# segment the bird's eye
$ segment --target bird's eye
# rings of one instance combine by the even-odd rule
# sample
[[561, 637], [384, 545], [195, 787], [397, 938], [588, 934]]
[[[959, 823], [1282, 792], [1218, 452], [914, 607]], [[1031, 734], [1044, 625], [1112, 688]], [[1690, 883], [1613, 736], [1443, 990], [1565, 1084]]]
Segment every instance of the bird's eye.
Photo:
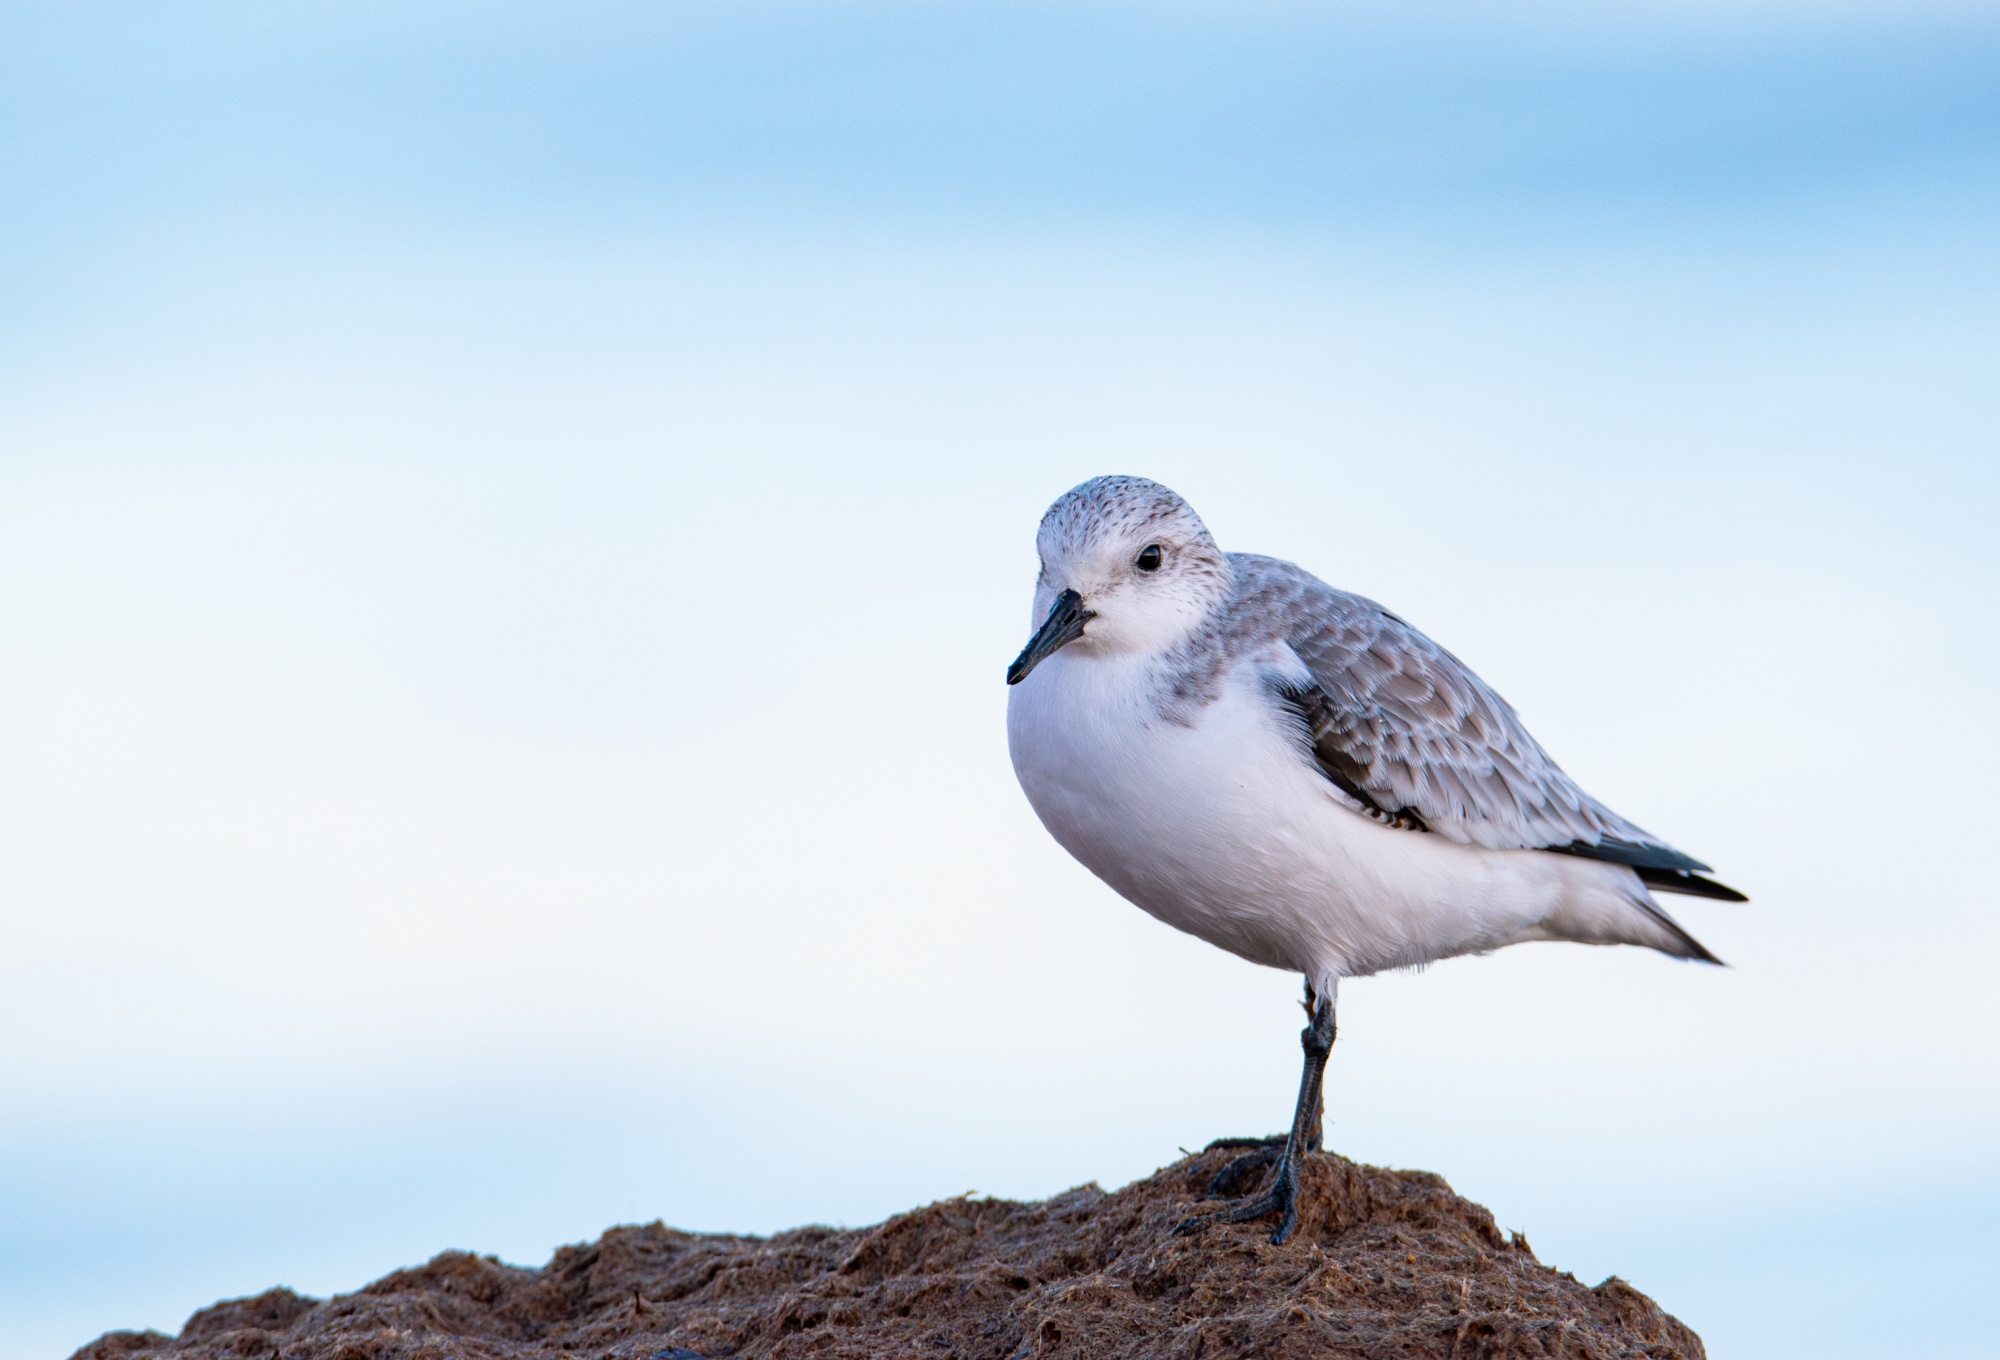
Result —
[[1162, 547], [1157, 544], [1150, 544], [1141, 550], [1136, 559], [1136, 565], [1140, 571], [1151, 572], [1155, 571], [1160, 567], [1162, 559]]

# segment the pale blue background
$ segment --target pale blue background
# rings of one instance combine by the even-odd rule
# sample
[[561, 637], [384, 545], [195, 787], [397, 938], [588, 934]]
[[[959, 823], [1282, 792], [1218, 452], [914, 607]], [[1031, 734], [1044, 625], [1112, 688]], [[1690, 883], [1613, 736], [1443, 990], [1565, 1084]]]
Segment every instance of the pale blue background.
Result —
[[1994, 949], [1996, 462], [2000, 432], [2000, 14], [1985, 6], [1769, 4], [1702, 7], [1149, 5], [12, 5], [0, 23], [0, 1356], [58, 1357], [111, 1326], [176, 1328], [195, 1306], [279, 1284], [329, 1294], [455, 1245], [532, 1263], [619, 1220], [762, 1232], [812, 1220], [858, 1223], [965, 1189], [1024, 1197], [1134, 1178], [1214, 1135], [1275, 1128], [1296, 1080], [1294, 983], [1175, 935], [1117, 900], [1047, 841], [1007, 769], [1000, 672], [1027, 634], [1034, 520], [1064, 487], [1106, 470], [1155, 475], [1189, 495], [1225, 545], [1287, 556], [1414, 619], [1494, 681], [1569, 769], [1616, 808], [1710, 860], [1755, 901], [1680, 909], [1731, 971], [1552, 945], [1349, 986], [1331, 1083], [1332, 1144], [1361, 1159], [1439, 1170], [1582, 1279], [1627, 1276], [1732, 1357], [1990, 1356], [2000, 1136]]

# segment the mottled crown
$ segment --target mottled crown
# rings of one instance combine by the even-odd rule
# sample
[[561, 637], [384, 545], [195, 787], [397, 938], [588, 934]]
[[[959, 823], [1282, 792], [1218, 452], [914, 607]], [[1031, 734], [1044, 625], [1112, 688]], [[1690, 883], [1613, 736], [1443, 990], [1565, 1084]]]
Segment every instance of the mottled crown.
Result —
[[1054, 502], [1042, 519], [1036, 543], [1044, 561], [1073, 558], [1103, 540], [1143, 537], [1150, 528], [1168, 532], [1188, 543], [1208, 548], [1219, 560], [1220, 554], [1201, 519], [1182, 498], [1166, 486], [1142, 477], [1114, 475], [1094, 478], [1075, 487]]

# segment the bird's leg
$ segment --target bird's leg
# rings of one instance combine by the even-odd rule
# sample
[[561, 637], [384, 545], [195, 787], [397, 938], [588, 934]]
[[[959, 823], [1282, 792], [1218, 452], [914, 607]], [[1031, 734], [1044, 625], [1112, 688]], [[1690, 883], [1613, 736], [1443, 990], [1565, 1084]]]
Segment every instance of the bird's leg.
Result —
[[[1246, 1177], [1279, 1160], [1290, 1140], [1289, 1133], [1260, 1137], [1226, 1137], [1213, 1140], [1204, 1147], [1203, 1152], [1225, 1149], [1249, 1149], [1223, 1167], [1210, 1181], [1203, 1198], [1229, 1198], [1237, 1185]], [[1311, 1102], [1310, 1122], [1302, 1145], [1306, 1151], [1321, 1151], [1323, 1144], [1322, 1130], [1323, 1098]], [[1306, 997], [1302, 1006], [1311, 1022], [1319, 1008], [1315, 987], [1309, 980], [1305, 985]]]
[[1215, 1222], [1246, 1222], [1276, 1211], [1283, 1217], [1271, 1240], [1276, 1245], [1288, 1239], [1296, 1227], [1299, 1171], [1305, 1153], [1321, 1149], [1323, 1120], [1323, 1074], [1336, 1034], [1333, 997], [1316, 995], [1309, 982], [1307, 992], [1309, 1023], [1300, 1036], [1305, 1061], [1292, 1129], [1280, 1149], [1276, 1140], [1221, 1140], [1209, 1146], [1258, 1146], [1230, 1164], [1209, 1183], [1210, 1194], [1225, 1193], [1243, 1174], [1276, 1160], [1279, 1170], [1265, 1193], [1221, 1213], [1190, 1218], [1175, 1228], [1177, 1236], [1196, 1232]]
[[[1316, 1152], [1323, 1150], [1323, 1080], [1325, 1066], [1335, 1039], [1334, 998], [1330, 995], [1322, 999], [1309, 979], [1305, 984], [1305, 998], [1302, 1005], [1308, 1019], [1308, 1027], [1300, 1034], [1305, 1055], [1299, 1113], [1295, 1115], [1295, 1135], [1299, 1119], [1303, 1114], [1306, 1122], [1300, 1145], [1304, 1151]], [[1307, 1082], [1312, 1086], [1309, 1099], [1305, 1088]]]

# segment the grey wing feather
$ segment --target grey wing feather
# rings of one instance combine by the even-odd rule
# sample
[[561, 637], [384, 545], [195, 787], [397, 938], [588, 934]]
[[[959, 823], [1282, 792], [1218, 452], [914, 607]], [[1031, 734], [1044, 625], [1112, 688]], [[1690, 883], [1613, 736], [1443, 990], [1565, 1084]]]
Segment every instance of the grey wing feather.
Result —
[[1624, 819], [1582, 791], [1532, 738], [1510, 706], [1452, 654], [1374, 602], [1330, 587], [1292, 564], [1247, 554], [1230, 554], [1238, 579], [1237, 614], [1284, 620], [1284, 638], [1312, 674], [1320, 694], [1301, 710], [1327, 776], [1391, 817], [1412, 813], [1428, 829], [1457, 842], [1490, 848], [1562, 850], [1677, 875], [1707, 868]]

